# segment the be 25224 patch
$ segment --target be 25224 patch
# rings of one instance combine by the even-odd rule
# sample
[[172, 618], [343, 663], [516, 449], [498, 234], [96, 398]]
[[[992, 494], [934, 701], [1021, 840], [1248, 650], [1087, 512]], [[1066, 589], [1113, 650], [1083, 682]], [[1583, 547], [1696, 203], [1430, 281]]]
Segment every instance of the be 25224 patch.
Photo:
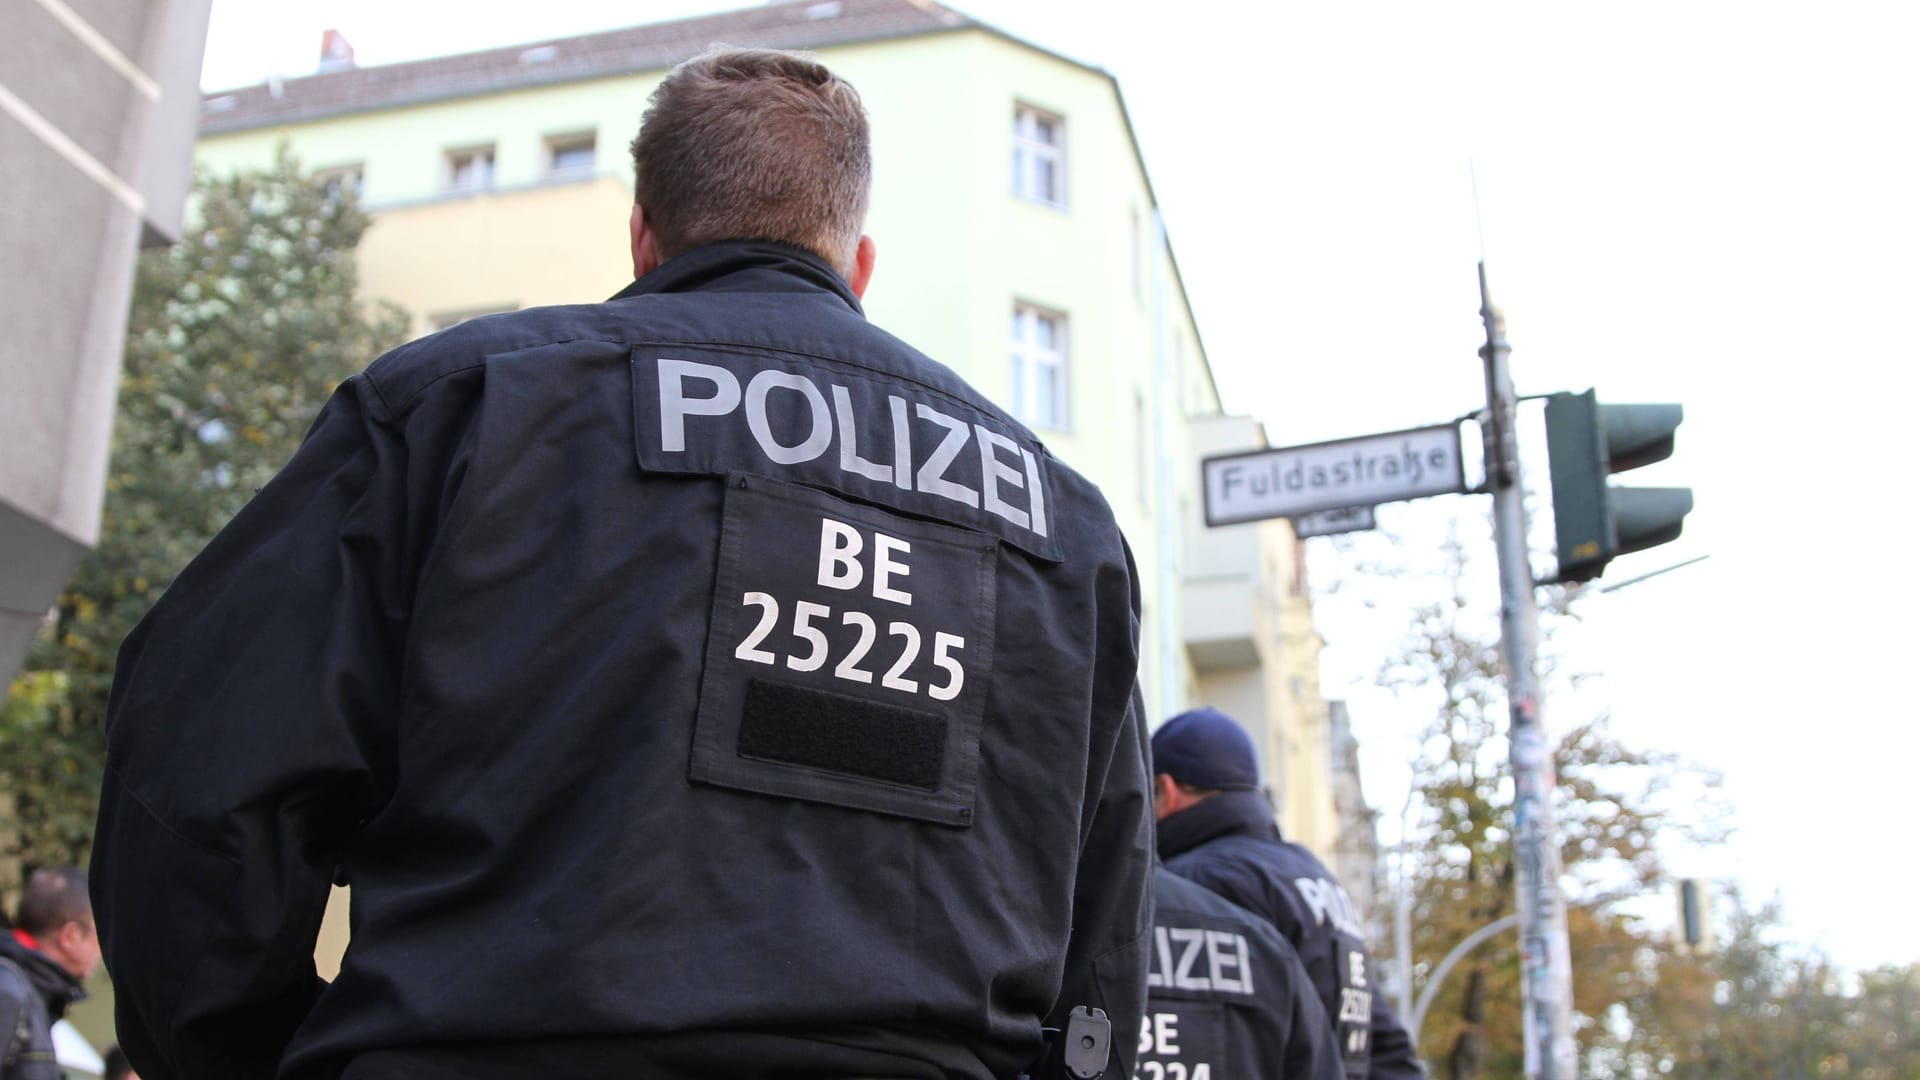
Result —
[[1225, 1069], [1220, 1080], [1240, 1074], [1225, 1042], [1224, 1006], [1219, 1002], [1157, 1000], [1150, 992], [1146, 1011], [1143, 1015], [1135, 1071], [1135, 1080], [1214, 1080], [1212, 1065], [1221, 1063]]
[[994, 646], [997, 541], [988, 534], [900, 516], [816, 489], [738, 473], [727, 477], [715, 596], [690, 762], [692, 781], [959, 826], [971, 825], [979, 764], [979, 742]]

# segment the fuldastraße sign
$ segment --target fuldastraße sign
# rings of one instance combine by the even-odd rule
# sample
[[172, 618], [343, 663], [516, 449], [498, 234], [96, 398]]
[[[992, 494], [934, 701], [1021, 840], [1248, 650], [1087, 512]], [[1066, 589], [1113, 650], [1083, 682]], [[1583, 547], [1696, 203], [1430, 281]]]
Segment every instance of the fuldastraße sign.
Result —
[[1323, 510], [1361, 506], [1464, 491], [1465, 484], [1458, 426], [1450, 424], [1286, 448], [1251, 451], [1208, 458], [1202, 462], [1206, 523], [1219, 526], [1277, 517], [1295, 517]]

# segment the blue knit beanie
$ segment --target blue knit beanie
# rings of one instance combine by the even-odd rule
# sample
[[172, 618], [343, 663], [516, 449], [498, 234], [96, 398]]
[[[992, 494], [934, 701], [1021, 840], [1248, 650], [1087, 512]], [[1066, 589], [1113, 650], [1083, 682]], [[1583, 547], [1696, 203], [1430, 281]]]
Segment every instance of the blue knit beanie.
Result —
[[1204, 707], [1181, 713], [1165, 723], [1151, 737], [1152, 770], [1156, 774], [1167, 774], [1180, 783], [1207, 790], [1247, 790], [1259, 787], [1258, 763], [1252, 739], [1232, 718], [1212, 708]]

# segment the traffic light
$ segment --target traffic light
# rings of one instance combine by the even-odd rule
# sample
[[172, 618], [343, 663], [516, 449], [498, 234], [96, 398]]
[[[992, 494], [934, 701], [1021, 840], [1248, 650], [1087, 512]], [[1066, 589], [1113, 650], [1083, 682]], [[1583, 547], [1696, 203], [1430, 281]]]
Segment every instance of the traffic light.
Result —
[[1699, 879], [1682, 879], [1677, 884], [1678, 913], [1679, 917], [1677, 944], [1684, 953], [1702, 953], [1712, 951], [1715, 943], [1712, 922], [1712, 895]]
[[1581, 582], [1600, 576], [1608, 562], [1617, 555], [1644, 550], [1680, 537], [1683, 517], [1693, 508], [1692, 490], [1685, 488], [1631, 488], [1608, 485], [1608, 475], [1667, 459], [1673, 452], [1675, 430], [1684, 417], [1679, 404], [1602, 405], [1591, 390], [1578, 394], [1564, 392], [1548, 395], [1546, 421], [1559, 569], [1555, 582]]

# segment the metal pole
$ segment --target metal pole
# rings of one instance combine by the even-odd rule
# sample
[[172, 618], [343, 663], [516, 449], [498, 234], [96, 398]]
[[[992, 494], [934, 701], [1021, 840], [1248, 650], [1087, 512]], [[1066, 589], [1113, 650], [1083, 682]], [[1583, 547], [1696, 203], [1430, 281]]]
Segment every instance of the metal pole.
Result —
[[1502, 594], [1502, 643], [1506, 661], [1510, 720], [1510, 762], [1515, 781], [1514, 844], [1520, 927], [1526, 1077], [1544, 1080], [1572, 1080], [1577, 1074], [1571, 1019], [1571, 967], [1552, 794], [1556, 783], [1549, 741], [1539, 715], [1535, 666], [1538, 627], [1515, 427], [1516, 398], [1509, 369], [1503, 317], [1489, 300], [1485, 263], [1480, 263], [1479, 278], [1487, 343], [1480, 353], [1485, 362], [1488, 408], [1484, 432], [1487, 481], [1493, 497], [1495, 534]]
[[[1399, 1015], [1404, 1018], [1409, 1014], [1413, 1003], [1412, 971], [1413, 961], [1411, 938], [1412, 889], [1408, 873], [1409, 850], [1408, 819], [1415, 795], [1411, 786], [1403, 806], [1398, 841], [1396, 846], [1395, 937], [1399, 1007]], [[1418, 1047], [1417, 1034], [1413, 1044]]]

